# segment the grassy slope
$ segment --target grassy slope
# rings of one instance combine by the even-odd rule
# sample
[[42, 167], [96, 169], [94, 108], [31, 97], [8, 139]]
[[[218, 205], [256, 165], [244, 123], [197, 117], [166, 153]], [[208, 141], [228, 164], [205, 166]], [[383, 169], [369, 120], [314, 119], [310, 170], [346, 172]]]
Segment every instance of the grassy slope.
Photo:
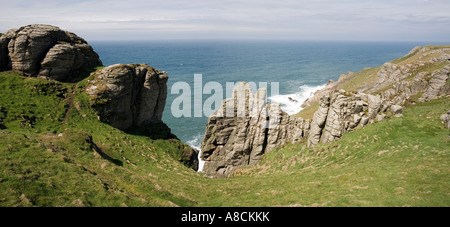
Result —
[[[36, 78], [25, 78], [10, 72], [2, 72], [0, 76], [0, 91], [1, 120], [8, 128], [0, 131], [0, 206], [69, 206], [81, 204], [88, 206], [170, 206], [174, 205], [191, 206], [195, 203], [177, 191], [172, 191], [168, 181], [179, 178], [171, 176], [190, 176], [198, 174], [176, 161], [180, 158], [179, 150], [186, 146], [175, 140], [152, 140], [144, 136], [126, 134], [97, 120], [97, 115], [89, 106], [89, 102], [86, 96], [80, 92], [86, 81], [81, 82], [75, 86]], [[181, 185], [179, 190], [183, 190], [186, 186]], [[95, 146], [101, 148], [95, 152]], [[161, 182], [158, 178], [164, 178]]]
[[312, 149], [303, 149], [304, 144], [286, 145], [266, 154], [258, 165], [240, 169], [230, 179], [209, 179], [183, 166], [178, 160], [179, 151], [184, 145], [176, 141], [152, 140], [144, 136], [127, 134], [98, 121], [95, 111], [90, 108], [88, 98], [80, 92], [88, 80], [82, 81], [76, 85], [59, 83], [33, 78], [24, 78], [10, 72], [1, 72], [0, 77], [0, 119], [8, 128], [0, 131], [0, 206], [234, 206], [450, 206], [449, 130], [440, 123], [439, 117], [450, 108], [449, 97], [407, 107], [402, 118], [393, 118], [344, 135], [342, 139], [330, 144], [318, 146]]
[[440, 123], [439, 116], [450, 108], [449, 98], [442, 99], [409, 107], [405, 112], [403, 118], [395, 118], [372, 125], [358, 131], [346, 134], [341, 140], [327, 145], [322, 145], [315, 148], [302, 150], [303, 144], [291, 145], [286, 145], [264, 156], [263, 160], [256, 166], [246, 168], [236, 173], [235, 181], [248, 182], [255, 182], [252, 186], [244, 183], [222, 188], [222, 190], [240, 191], [245, 193], [236, 197], [231, 196], [223, 200], [230, 204], [273, 206], [271, 205], [290, 206], [450, 206], [450, 146], [449, 131]]

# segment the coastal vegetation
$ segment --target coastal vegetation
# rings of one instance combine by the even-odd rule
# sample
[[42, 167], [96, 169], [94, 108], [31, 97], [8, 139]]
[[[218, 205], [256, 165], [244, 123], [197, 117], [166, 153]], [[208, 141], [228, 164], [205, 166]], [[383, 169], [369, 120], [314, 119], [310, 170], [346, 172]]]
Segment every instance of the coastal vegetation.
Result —
[[[213, 114], [209, 119], [202, 145], [206, 162], [203, 172], [198, 172], [198, 152], [180, 141], [161, 120], [167, 96], [167, 73], [143, 64], [119, 64], [105, 67], [91, 46], [74, 34], [49, 25], [30, 25], [17, 29], [12, 29], [0, 38], [0, 207], [116, 206], [197, 207], [235, 207], [274, 206], [289, 207], [312, 206], [450, 206], [450, 126], [450, 94], [449, 74], [450, 46], [433, 46], [417, 47], [405, 56], [375, 68], [367, 68], [359, 72], [342, 75], [338, 81], [330, 83], [304, 104], [304, 110], [291, 117], [275, 103], [266, 106], [272, 111], [267, 115], [261, 111], [254, 115], [228, 119]], [[263, 88], [253, 95], [249, 83], [238, 83], [235, 88], [238, 93], [247, 94], [246, 101], [255, 105], [258, 97], [265, 97]], [[267, 129], [267, 120], [280, 123]], [[228, 110], [225, 101], [220, 110]]]
[[[83, 91], [91, 78], [87, 78], [75, 84], [37, 78], [24, 77], [12, 71], [0, 72], [0, 121], [4, 127], [0, 132], [0, 206], [446, 206], [450, 206], [449, 163], [449, 130], [438, 118], [450, 108], [448, 96], [425, 102], [409, 102], [405, 105], [402, 118], [389, 117], [385, 120], [346, 134], [339, 140], [309, 148], [303, 143], [283, 145], [265, 154], [258, 164], [240, 168], [229, 178], [210, 179], [187, 167], [181, 161], [184, 144], [174, 139], [153, 139], [138, 133], [130, 134], [117, 129], [99, 120], [98, 112], [92, 108], [89, 97]], [[340, 86], [349, 91], [367, 81], [372, 81], [377, 69], [362, 70]], [[412, 56], [399, 62], [408, 61]]]

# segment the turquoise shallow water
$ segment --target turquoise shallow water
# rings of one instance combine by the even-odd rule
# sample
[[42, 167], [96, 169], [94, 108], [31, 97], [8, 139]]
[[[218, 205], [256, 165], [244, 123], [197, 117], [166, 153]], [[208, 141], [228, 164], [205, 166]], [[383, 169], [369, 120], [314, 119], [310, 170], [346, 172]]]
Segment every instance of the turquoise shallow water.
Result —
[[[414, 47], [425, 43], [404, 42], [400, 43], [391, 42], [334, 42], [290, 41], [112, 41], [95, 41], [90, 43], [99, 55], [104, 65], [138, 63], [144, 63], [168, 73], [169, 77], [168, 86], [168, 95], [163, 120], [182, 141], [194, 147], [199, 147], [207, 121], [207, 116], [197, 117], [174, 117], [171, 111], [172, 102], [180, 95], [170, 93], [175, 82], [186, 82], [193, 88], [194, 74], [203, 74], [203, 84], [213, 81], [220, 83], [224, 88], [225, 93], [226, 82], [252, 81], [257, 82], [278, 82], [280, 96], [272, 97], [271, 101], [281, 102], [284, 110], [292, 113], [299, 110], [298, 104], [286, 101], [287, 97], [293, 97], [301, 102], [313, 91], [330, 80], [337, 80], [341, 74], [351, 71], [359, 71], [367, 67], [375, 67], [406, 54]], [[203, 100], [207, 99], [211, 95], [203, 95]], [[192, 108], [200, 108], [198, 105]], [[270, 91], [267, 96], [271, 96]]]

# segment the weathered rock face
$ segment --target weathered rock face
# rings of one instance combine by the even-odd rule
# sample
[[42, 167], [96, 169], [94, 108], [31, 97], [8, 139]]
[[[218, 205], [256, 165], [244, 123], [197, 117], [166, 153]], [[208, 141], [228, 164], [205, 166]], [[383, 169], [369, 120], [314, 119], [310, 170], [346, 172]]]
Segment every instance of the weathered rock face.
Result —
[[[382, 100], [391, 102], [399, 105], [403, 105], [413, 97], [419, 101], [427, 101], [441, 97], [450, 93], [450, 48], [441, 48], [435, 49], [426, 45], [425, 47], [416, 47], [401, 59], [400, 63], [387, 62], [375, 73], [375, 81], [364, 84], [355, 90], [361, 93], [372, 94], [379, 94]], [[302, 104], [304, 108], [319, 102], [320, 97], [337, 89], [353, 77], [355, 73], [350, 72], [342, 75], [337, 82], [330, 81], [323, 89], [317, 91], [314, 96], [310, 98]], [[370, 112], [376, 112], [374, 108]]]
[[450, 83], [447, 82], [450, 80], [450, 65], [447, 65], [447, 66], [438, 71], [434, 71], [432, 74], [425, 92], [422, 97], [423, 100], [426, 101], [435, 99], [440, 96], [450, 93]]
[[179, 161], [183, 163], [186, 166], [196, 171], [198, 171], [199, 167], [199, 162], [198, 158], [199, 152], [198, 150], [193, 148], [186, 145], [182, 148], [183, 147], [178, 148], [180, 149], [182, 153], [181, 157]]
[[281, 110], [279, 104], [270, 104], [266, 103], [266, 89], [259, 89], [254, 95], [250, 86], [246, 83], [238, 83], [234, 89], [232, 98], [226, 99], [218, 110], [209, 118], [204, 137], [202, 141], [202, 158], [205, 162], [203, 170], [208, 176], [219, 177], [228, 177], [238, 167], [254, 164], [259, 161], [263, 154], [270, 151], [277, 146], [290, 142], [296, 142], [301, 141], [303, 137], [307, 133], [310, 123], [299, 118], [292, 118]]
[[168, 78], [167, 73], [158, 70], [144, 64], [130, 65], [114, 65], [104, 68], [93, 73], [94, 78], [87, 87], [86, 91], [89, 95], [99, 113], [102, 120], [119, 129], [123, 130], [127, 130], [134, 126], [148, 126], [161, 121], [167, 95], [167, 82]]
[[319, 108], [315, 113], [312, 122], [301, 118], [291, 117], [280, 109], [280, 105], [276, 103], [266, 103], [264, 98], [266, 94], [264, 88], [253, 94], [249, 85], [245, 83], [239, 83], [234, 89], [233, 97], [225, 100], [222, 105], [209, 119], [206, 129], [205, 136], [202, 141], [202, 159], [206, 161], [203, 170], [208, 176], [219, 177], [229, 177], [236, 168], [257, 163], [263, 154], [272, 150], [276, 147], [288, 143], [297, 143], [307, 140], [309, 146], [313, 146], [319, 143], [329, 143], [342, 137], [344, 133], [377, 121], [381, 121], [387, 115], [401, 114], [403, 107], [382, 100], [377, 96], [360, 93], [355, 94], [344, 91], [337, 91], [323, 95], [320, 99]]
[[[148, 136], [153, 139], [166, 139], [178, 147], [178, 153], [171, 154], [186, 166], [198, 170], [198, 151], [182, 143], [170, 132], [170, 128], [161, 121], [167, 95], [167, 74], [144, 64], [135, 65], [115, 65], [104, 68], [93, 73], [93, 80], [89, 82], [85, 91], [89, 96], [94, 107], [98, 112], [101, 120], [119, 129]], [[49, 25], [30, 25], [15, 29], [11, 29], [5, 34], [0, 34], [0, 70], [13, 70], [25, 76], [38, 77], [44, 77], [64, 82], [74, 82], [82, 79], [80, 74], [85, 73], [87, 69], [103, 65], [98, 56], [86, 41], [74, 34]], [[4, 129], [4, 125], [0, 121], [0, 129]]]
[[[325, 143], [333, 141], [341, 137], [345, 132], [350, 131], [358, 126], [363, 127], [370, 123], [381, 121], [386, 117], [391, 115], [398, 117], [402, 116], [402, 105], [414, 96], [419, 96], [418, 101], [426, 101], [438, 98], [450, 94], [450, 64], [450, 49], [446, 48], [442, 49], [432, 50], [428, 47], [416, 47], [404, 57], [406, 58], [414, 56], [419, 60], [413, 61], [409, 64], [395, 64], [391, 62], [385, 63], [377, 73], [375, 82], [361, 86], [356, 94], [345, 94], [345, 92], [332, 91], [353, 74], [342, 75], [338, 82], [329, 83], [324, 89], [318, 91], [311, 100], [317, 100], [321, 97], [319, 103], [320, 105], [314, 116], [312, 121], [308, 139], [308, 145], [313, 146], [319, 143]], [[436, 63], [443, 65], [436, 70], [430, 72], [430, 68], [437, 67]], [[304, 102], [307, 107], [313, 103]]]
[[383, 120], [387, 114], [398, 116], [402, 111], [402, 107], [397, 105], [393, 105], [389, 102], [381, 100], [379, 96], [370, 95], [362, 93], [350, 94], [344, 91], [340, 92], [336, 91], [333, 93], [324, 95], [320, 100], [320, 105], [319, 109], [315, 114], [312, 121], [308, 139], [308, 146], [313, 146], [319, 143], [328, 143], [336, 140], [342, 137], [344, 133], [351, 131], [359, 127], [363, 127], [370, 123]]
[[281, 110], [280, 105], [276, 103], [266, 103], [264, 98], [266, 94], [264, 89], [257, 90], [257, 94], [253, 94], [249, 85], [245, 83], [240, 83], [234, 88], [233, 97], [225, 100], [222, 105], [209, 119], [206, 129], [205, 136], [202, 141], [202, 159], [206, 161], [203, 170], [208, 176], [219, 177], [229, 177], [236, 168], [257, 163], [263, 154], [272, 150], [276, 147], [288, 143], [296, 143], [307, 140], [309, 146], [313, 146], [319, 143], [327, 143], [337, 140], [345, 133], [374, 122], [382, 120], [388, 114], [394, 115], [402, 112], [401, 106], [393, 105], [377, 96], [361, 93], [355, 94], [342, 91], [336, 91], [332, 93], [325, 93], [320, 99], [319, 108], [314, 115], [312, 122], [290, 116]]
[[11, 69], [25, 76], [42, 76], [65, 82], [75, 80], [84, 69], [90, 67], [101, 66], [102, 62], [92, 48], [85, 40], [72, 33], [62, 30], [57, 27], [46, 25], [29, 25], [17, 29], [13, 29], [0, 37], [0, 70], [7, 70]]
[[[384, 64], [377, 74], [377, 78], [376, 82], [369, 84], [358, 89], [358, 91], [366, 93], [380, 93], [383, 100], [388, 100], [397, 104], [402, 105], [412, 97], [419, 96], [418, 101], [429, 101], [441, 97], [450, 93], [450, 64], [450, 48], [439, 49], [430, 51], [430, 47], [415, 47], [406, 57], [410, 57], [414, 55], [417, 60], [407, 64], [400, 64], [388, 63]], [[433, 70], [428, 70], [436, 66], [439, 69]]]
[[[402, 105], [413, 96], [419, 95], [418, 101], [427, 101], [435, 99], [450, 93], [450, 83], [448, 82], [450, 78], [450, 64], [440, 69], [430, 72], [420, 72], [415, 75], [411, 73], [418, 69], [412, 65], [411, 68], [404, 68], [405, 74], [400, 77], [403, 78], [410, 78], [395, 82], [384, 84], [374, 84], [371, 88], [361, 89], [362, 92], [377, 92], [381, 94], [382, 99], [389, 100], [394, 103]], [[389, 74], [388, 77], [394, 77], [397, 75]]]
[[169, 139], [169, 141], [176, 140], [179, 147], [180, 154], [179, 161], [185, 165], [195, 170], [198, 170], [198, 150], [190, 147], [179, 142], [175, 135], [171, 134], [169, 127], [162, 122], [162, 116], [166, 101], [167, 93], [167, 82], [168, 78], [167, 73], [153, 68], [145, 64], [133, 64], [129, 65], [119, 64], [103, 68], [92, 73], [93, 80], [89, 81], [85, 91], [89, 96], [94, 107], [98, 112], [100, 119], [105, 122], [114, 127], [124, 131], [132, 131], [143, 133], [153, 139]]
[[312, 121], [308, 139], [308, 146], [313, 146], [318, 144], [320, 140], [321, 134], [322, 136], [322, 131], [325, 125], [327, 118], [330, 105], [330, 95], [328, 94], [324, 94], [320, 99], [319, 104], [319, 108], [315, 113]]
[[[371, 83], [363, 85], [354, 91], [337, 90], [339, 86], [351, 80], [356, 74], [350, 73], [341, 76], [337, 82], [330, 82], [302, 105], [304, 108], [318, 102], [319, 106], [311, 122], [300, 118], [290, 117], [280, 109], [279, 105], [274, 103], [260, 105], [266, 102], [256, 102], [260, 96], [265, 95], [265, 90], [259, 90], [256, 94], [252, 94], [250, 87], [244, 84], [240, 84], [235, 88], [233, 97], [224, 101], [222, 106], [209, 120], [204, 138], [202, 142], [202, 158], [206, 161], [204, 171], [207, 175], [219, 177], [223, 176], [227, 177], [238, 167], [256, 163], [263, 154], [282, 144], [299, 142], [307, 140], [309, 146], [332, 142], [342, 137], [344, 133], [363, 127], [368, 124], [381, 121], [388, 117], [401, 117], [404, 103], [414, 96], [419, 96], [418, 101], [427, 101], [450, 94], [450, 48], [434, 50], [428, 47], [416, 47], [403, 59], [414, 58], [406, 63], [396, 64], [391, 62], [384, 64], [376, 74], [375, 81]], [[247, 95], [246, 102], [239, 102], [235, 96], [239, 93]], [[448, 126], [449, 113], [440, 119]], [[225, 112], [233, 114], [227, 117], [223, 117]], [[243, 111], [235, 110], [234, 106], [240, 107]], [[242, 107], [239, 103], [248, 103]]]
[[8, 33], [1, 35], [0, 36], [0, 71], [9, 69], [10, 67], [10, 61], [8, 53], [8, 45], [10, 40], [13, 35], [13, 31], [10, 30]]

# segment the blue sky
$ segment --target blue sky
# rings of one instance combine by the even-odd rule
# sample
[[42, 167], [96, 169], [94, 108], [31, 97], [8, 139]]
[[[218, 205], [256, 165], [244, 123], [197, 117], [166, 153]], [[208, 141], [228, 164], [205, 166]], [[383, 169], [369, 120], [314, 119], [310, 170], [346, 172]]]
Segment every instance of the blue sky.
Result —
[[305, 40], [350, 40], [373, 41], [450, 41], [450, 0], [253, 0], [223, 0], [219, 1], [209, 0], [155, 0], [151, 1], [137, 0], [98, 0], [94, 1], [76, 0], [57, 1], [53, 0], [0, 0], [0, 32], [30, 24], [51, 24], [76, 33], [88, 40], [140, 40], [163, 39], [282, 39]]

